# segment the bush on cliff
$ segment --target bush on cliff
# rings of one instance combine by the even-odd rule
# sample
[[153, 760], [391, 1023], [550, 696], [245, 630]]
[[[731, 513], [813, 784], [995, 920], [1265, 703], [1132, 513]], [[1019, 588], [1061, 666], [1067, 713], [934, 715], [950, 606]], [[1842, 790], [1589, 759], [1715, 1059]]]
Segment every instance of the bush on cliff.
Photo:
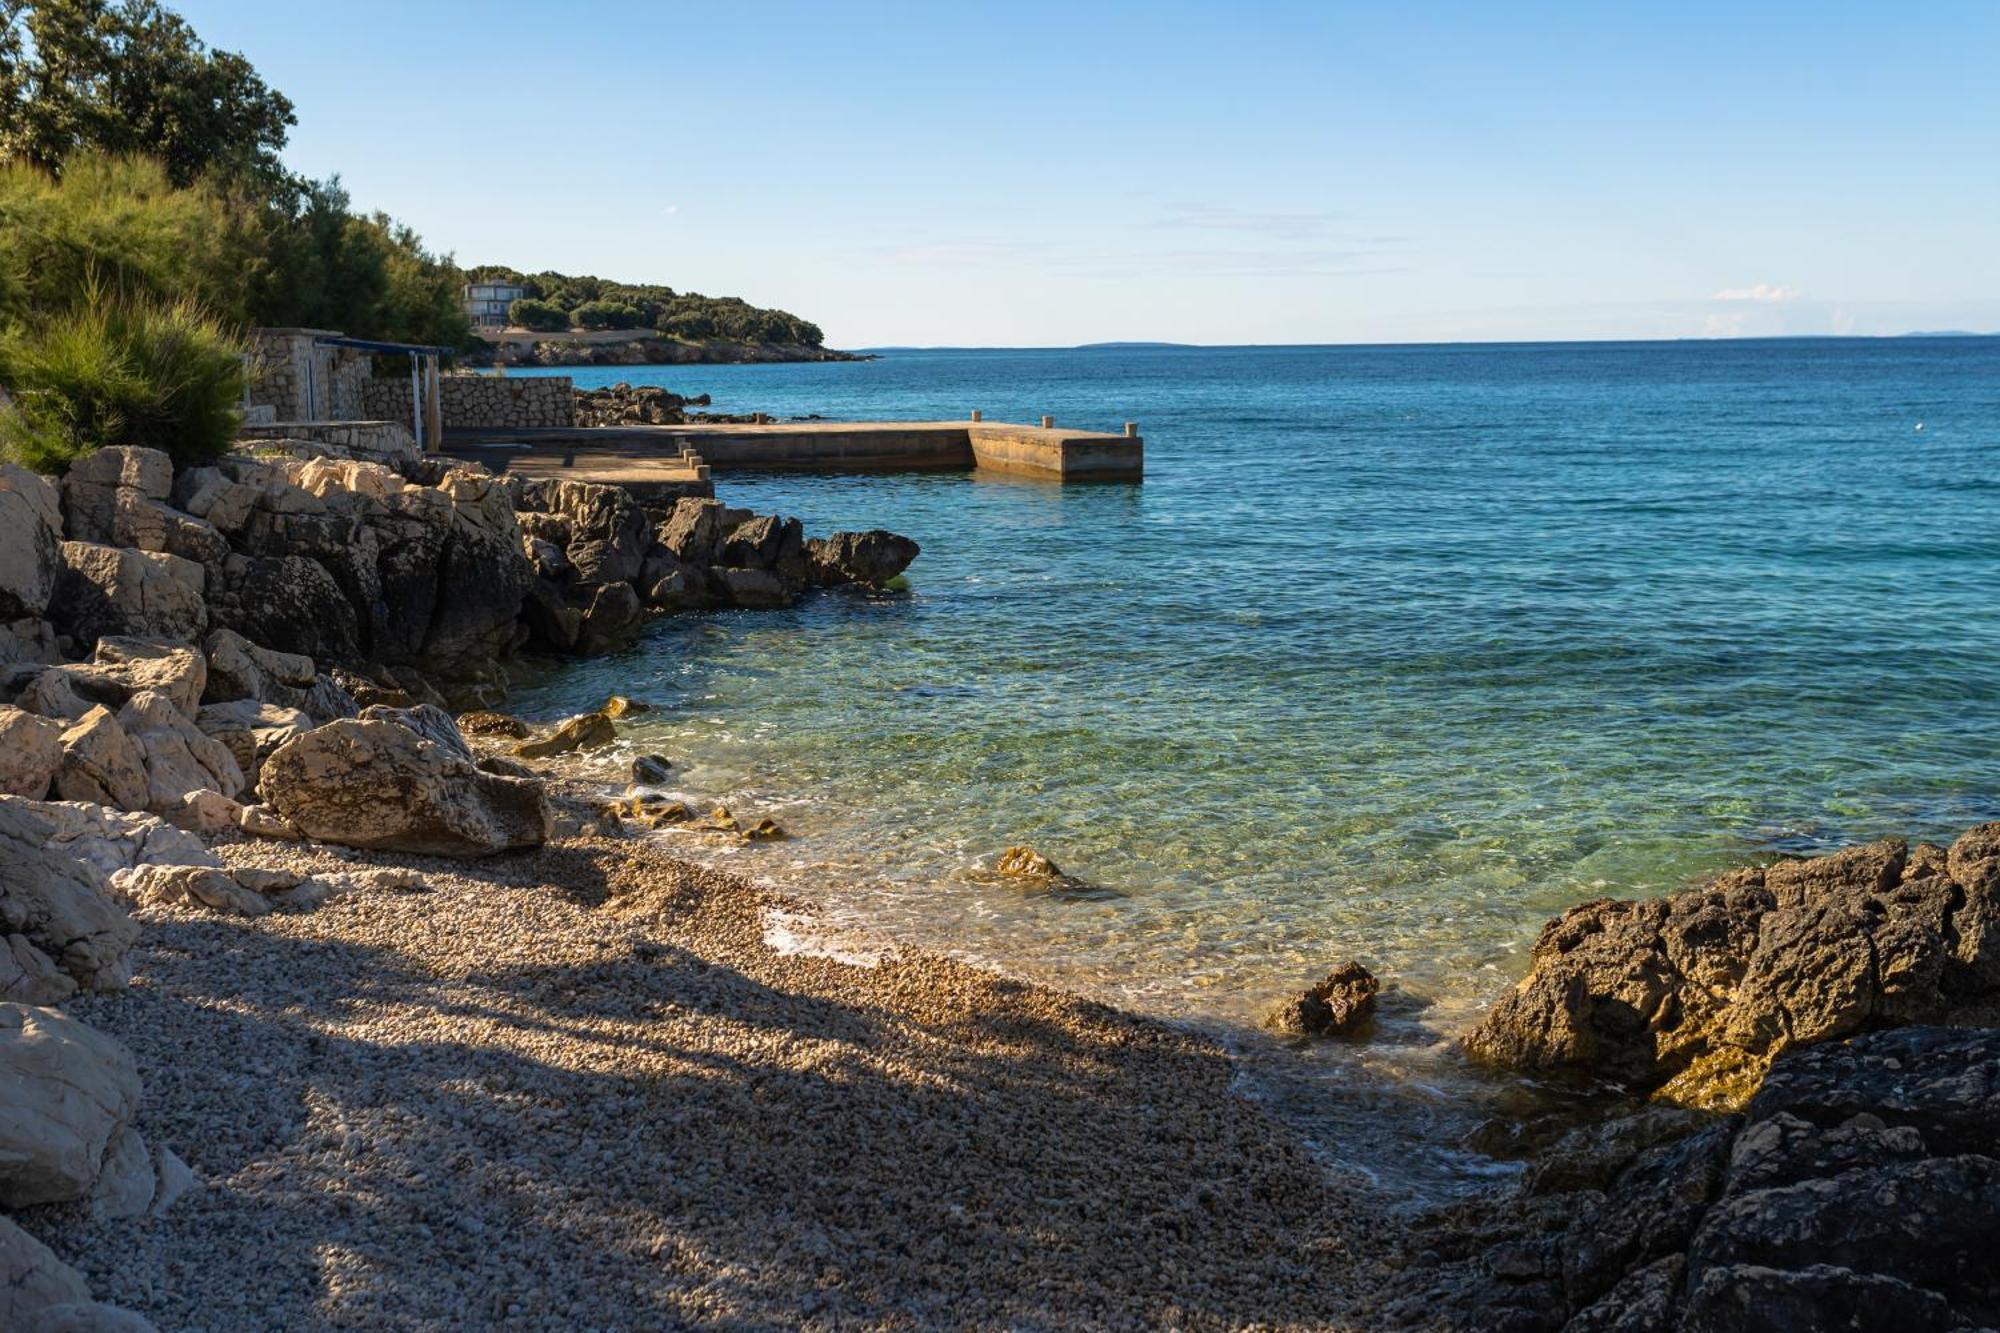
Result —
[[521, 298], [512, 302], [508, 309], [508, 322], [515, 326], [541, 332], [563, 332], [570, 328], [570, 318], [568, 312], [554, 303], [535, 298]]
[[18, 323], [0, 337], [0, 380], [12, 401], [0, 414], [0, 447], [12, 459], [43, 473], [61, 473], [78, 457], [105, 445], [130, 444], [163, 449], [182, 467], [211, 460], [228, 450], [239, 425], [244, 370], [241, 347], [206, 310], [187, 300], [169, 302], [148, 295], [110, 294], [92, 281], [83, 300], [66, 311]]
[[575, 327], [587, 329], [626, 329], [639, 327], [643, 322], [642, 312], [635, 306], [617, 301], [599, 300], [583, 303], [570, 312], [570, 319]]

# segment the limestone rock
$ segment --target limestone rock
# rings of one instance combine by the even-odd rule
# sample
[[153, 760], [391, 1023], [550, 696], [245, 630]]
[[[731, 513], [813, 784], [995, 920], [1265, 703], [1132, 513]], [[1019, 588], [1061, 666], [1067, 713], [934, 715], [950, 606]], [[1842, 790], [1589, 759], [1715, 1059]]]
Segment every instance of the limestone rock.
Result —
[[265, 916], [272, 908], [265, 895], [246, 888], [223, 869], [209, 866], [143, 864], [113, 873], [111, 880], [114, 889], [139, 905], [195, 903], [221, 912], [247, 916]]
[[144, 809], [150, 788], [143, 752], [133, 743], [115, 716], [102, 706], [96, 706], [61, 734], [62, 761], [54, 780], [54, 789], [64, 800], [93, 802], [122, 810]]
[[172, 459], [162, 451], [142, 447], [108, 446], [84, 455], [72, 463], [63, 481], [63, 503], [68, 536], [75, 540], [115, 544], [114, 524], [120, 499], [166, 501], [172, 493], [174, 479]]
[[151, 814], [120, 812], [100, 804], [72, 801], [37, 802], [0, 796], [0, 809], [15, 808], [30, 814], [48, 827], [48, 849], [83, 862], [103, 876], [142, 863], [208, 865], [221, 864], [200, 839]]
[[283, 742], [312, 729], [314, 722], [304, 711], [249, 699], [239, 699], [226, 703], [210, 704], [201, 708], [195, 718], [196, 727], [228, 750], [244, 778], [244, 790], [255, 789], [264, 761]]
[[684, 497], [677, 500], [668, 518], [657, 530], [657, 541], [683, 563], [707, 565], [715, 560], [724, 537], [723, 523], [725, 508], [720, 502], [710, 499]]
[[0, 997], [37, 1003], [58, 1002], [76, 989], [113, 990], [126, 985], [130, 975], [129, 952], [140, 934], [135, 922], [105, 891], [103, 872], [69, 854], [58, 841], [56, 826], [37, 814], [38, 804], [16, 798], [0, 799], [0, 936], [8, 946], [0, 961]]
[[42, 1318], [52, 1309], [71, 1308], [91, 1298], [84, 1278], [11, 1220], [0, 1215], [0, 1328], [25, 1333], [35, 1326], [30, 1321]]
[[841, 532], [806, 542], [806, 555], [811, 583], [823, 587], [856, 584], [866, 587], [881, 587], [900, 575], [917, 558], [921, 549], [915, 541], [881, 529], [862, 532]]
[[773, 571], [757, 568], [716, 567], [710, 571], [715, 584], [728, 604], [752, 609], [770, 609], [790, 606], [796, 599], [796, 590]]
[[244, 789], [244, 775], [228, 747], [207, 734], [163, 694], [145, 691], [135, 695], [120, 711], [117, 721], [141, 754], [148, 784], [144, 808], [157, 814], [178, 810], [189, 792], [214, 790], [231, 799]]
[[616, 727], [606, 713], [599, 711], [572, 716], [559, 724], [546, 736], [514, 746], [514, 754], [526, 758], [539, 758], [580, 750], [597, 748], [616, 741]]
[[223, 628], [211, 632], [204, 645], [207, 661], [205, 688], [198, 702], [212, 704], [248, 699], [302, 710], [319, 677], [313, 659], [304, 655], [278, 652], [263, 648], [231, 629]]
[[196, 790], [185, 794], [179, 807], [165, 813], [165, 818], [179, 828], [197, 835], [212, 835], [232, 831], [239, 827], [243, 808], [240, 803], [213, 790]]
[[176, 708], [191, 716], [200, 705], [208, 679], [207, 658], [189, 645], [167, 641], [112, 636], [99, 639], [92, 656], [91, 676], [116, 682], [123, 691], [122, 703], [141, 691], [150, 690], [164, 694]]
[[276, 812], [310, 838], [358, 847], [457, 856], [475, 856], [544, 843], [549, 835], [551, 812], [539, 783], [481, 772], [466, 754], [387, 718], [336, 721], [284, 743], [266, 760], [261, 789]]
[[60, 567], [50, 616], [80, 639], [93, 640], [109, 635], [184, 640], [197, 639], [207, 627], [208, 611], [204, 598], [205, 574], [201, 565], [174, 555], [78, 541], [64, 541], [60, 548]]
[[0, 1002], [0, 1083], [9, 1093], [0, 1103], [0, 1206], [12, 1208], [87, 1197], [97, 1183], [109, 1150], [135, 1114], [141, 1092], [135, 1061], [121, 1044], [57, 1010]]
[[1573, 1069], [1687, 1104], [1726, 1108], [1742, 1105], [1773, 1057], [1788, 1049], [1876, 1027], [1918, 1022], [1986, 1022], [2000, 1012], [2000, 937], [1988, 930], [2000, 884], [1983, 879], [1977, 849], [2000, 824], [1968, 831], [1947, 876], [1905, 877], [1907, 849], [1895, 839], [1816, 859], [1739, 872], [1663, 900], [1633, 903], [1602, 900], [1574, 908], [1543, 929], [1526, 979], [1498, 1003], [1465, 1041], [1469, 1052], [1489, 1062], [1531, 1070]]
[[0, 794], [9, 794], [38, 800], [46, 795], [63, 759], [62, 736], [65, 730], [60, 723], [13, 706], [0, 706]]
[[1265, 1026], [1289, 1035], [1326, 1036], [1355, 1034], [1372, 1018], [1380, 983], [1360, 962], [1349, 960], [1312, 987], [1275, 1005], [1264, 1017]]
[[626, 648], [637, 639], [644, 626], [644, 607], [631, 584], [624, 582], [609, 582], [595, 585], [581, 584], [571, 594], [572, 605], [581, 602], [581, 617], [574, 650], [586, 656], [596, 656]]
[[665, 756], [654, 754], [641, 754], [632, 760], [631, 779], [634, 783], [646, 785], [662, 785], [672, 780], [673, 765]]
[[0, 619], [43, 616], [57, 581], [62, 518], [54, 486], [43, 478], [14, 464], [0, 463]]

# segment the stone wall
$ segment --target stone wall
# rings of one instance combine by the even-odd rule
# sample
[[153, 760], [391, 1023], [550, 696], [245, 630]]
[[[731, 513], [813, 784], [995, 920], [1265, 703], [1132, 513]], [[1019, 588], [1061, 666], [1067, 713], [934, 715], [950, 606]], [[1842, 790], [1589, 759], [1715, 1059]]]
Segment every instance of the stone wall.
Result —
[[[575, 425], [575, 395], [570, 377], [533, 376], [501, 377], [456, 374], [440, 376], [440, 408], [444, 429], [511, 429], [567, 427]], [[375, 419], [408, 421], [411, 416], [411, 385], [408, 377], [387, 377], [364, 382], [362, 400], [365, 415]]]
[[364, 390], [372, 370], [367, 355], [352, 349], [320, 346], [314, 341], [326, 331], [302, 329], [258, 329], [252, 333], [246, 360], [247, 381], [246, 406], [252, 415], [282, 422], [349, 420], [365, 417]]

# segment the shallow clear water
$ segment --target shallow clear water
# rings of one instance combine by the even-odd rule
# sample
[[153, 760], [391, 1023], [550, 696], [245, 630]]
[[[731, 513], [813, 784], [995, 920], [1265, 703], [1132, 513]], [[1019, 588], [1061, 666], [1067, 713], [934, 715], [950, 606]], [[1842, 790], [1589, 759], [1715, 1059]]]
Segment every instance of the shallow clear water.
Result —
[[[1730, 862], [1890, 833], [1943, 838], [2000, 810], [2000, 339], [1675, 344], [898, 353], [864, 364], [586, 369], [578, 383], [651, 382], [715, 396], [715, 409], [856, 418], [1035, 417], [1106, 429], [1137, 419], [1148, 442], [1143, 486], [1067, 486], [963, 474], [722, 477], [730, 503], [801, 516], [810, 532], [884, 525], [922, 542], [906, 596], [818, 596], [791, 612], [725, 613], [661, 621], [632, 653], [567, 669], [524, 692], [523, 711], [570, 712], [616, 689], [660, 704], [641, 740], [684, 763], [680, 791], [778, 817], [798, 838], [738, 854], [743, 869], [803, 885], [840, 918], [1240, 1034], [1273, 1097], [1317, 1128], [1330, 1143], [1367, 1138], [1325, 1086], [1413, 1095], [1449, 1128], [1472, 1087], [1445, 1042], [1517, 975], [1542, 920], [1588, 896], [1658, 893]], [[1378, 1044], [1274, 1051], [1247, 1032], [1262, 1004], [1352, 955], [1402, 990]], [[1029, 843], [1109, 892], [1101, 897], [1023, 896], [972, 874], [1008, 843]]]

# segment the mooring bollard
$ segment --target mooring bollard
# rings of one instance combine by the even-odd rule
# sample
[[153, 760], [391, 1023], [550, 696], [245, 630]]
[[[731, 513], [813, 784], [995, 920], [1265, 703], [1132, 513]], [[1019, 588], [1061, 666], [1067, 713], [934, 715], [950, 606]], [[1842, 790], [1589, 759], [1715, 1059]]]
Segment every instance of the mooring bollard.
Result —
[[1044, 430], [1053, 428], [1055, 418], [1051, 415], [1043, 415], [1041, 418], [1041, 426]]
[[978, 423], [983, 420], [981, 409], [972, 409], [970, 417], [971, 422]]
[[1124, 433], [1127, 438], [1137, 438], [1138, 434], [1138, 423], [1128, 421], [1124, 423]]

